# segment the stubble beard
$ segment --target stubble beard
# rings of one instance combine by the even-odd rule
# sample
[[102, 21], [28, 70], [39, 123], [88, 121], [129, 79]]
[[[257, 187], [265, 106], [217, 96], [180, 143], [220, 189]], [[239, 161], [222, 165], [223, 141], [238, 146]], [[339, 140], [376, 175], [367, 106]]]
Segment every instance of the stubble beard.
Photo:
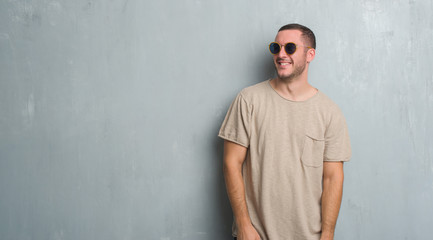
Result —
[[278, 78], [284, 82], [290, 82], [292, 81], [301, 75], [302, 75], [305, 70], [307, 64], [306, 61], [306, 55], [305, 58], [301, 60], [300, 61], [304, 64], [296, 65], [293, 61], [294, 67], [293, 72], [287, 75], [280, 75], [276, 66], [275, 67], [277, 74]]
[[306, 67], [306, 64], [302, 64], [302, 65], [295, 66], [293, 72], [287, 75], [281, 75], [279, 74], [277, 69], [276, 68], [278, 78], [283, 81], [286, 82], [290, 82], [292, 81], [301, 75], [304, 71]]

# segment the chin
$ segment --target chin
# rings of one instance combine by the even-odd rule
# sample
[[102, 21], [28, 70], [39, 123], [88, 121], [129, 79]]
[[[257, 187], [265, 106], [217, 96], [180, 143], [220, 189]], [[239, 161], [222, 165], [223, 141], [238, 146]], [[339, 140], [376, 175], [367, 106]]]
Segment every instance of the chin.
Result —
[[296, 76], [293, 74], [281, 74], [283, 75], [277, 74], [278, 78], [283, 81], [286, 82], [290, 82], [288, 81], [294, 80], [292, 79]]
[[293, 74], [289, 73], [291, 74], [283, 74], [277, 73], [277, 76], [281, 79], [290, 79], [291, 78]]

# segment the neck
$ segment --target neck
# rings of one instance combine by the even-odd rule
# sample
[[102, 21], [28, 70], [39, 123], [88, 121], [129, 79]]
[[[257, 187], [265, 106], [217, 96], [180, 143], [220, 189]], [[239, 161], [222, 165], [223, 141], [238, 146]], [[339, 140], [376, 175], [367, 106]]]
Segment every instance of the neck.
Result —
[[303, 74], [297, 78], [291, 79], [282, 79], [278, 77], [271, 80], [271, 86], [283, 97], [289, 100], [294, 101], [304, 101], [310, 98], [316, 94], [318, 90], [312, 86], [308, 83], [307, 76]]

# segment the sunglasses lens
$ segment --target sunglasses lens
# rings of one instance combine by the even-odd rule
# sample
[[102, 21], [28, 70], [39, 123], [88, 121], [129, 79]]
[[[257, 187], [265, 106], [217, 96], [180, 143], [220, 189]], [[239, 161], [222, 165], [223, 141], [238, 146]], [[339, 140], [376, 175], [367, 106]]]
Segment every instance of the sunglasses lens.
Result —
[[285, 50], [287, 54], [291, 55], [292, 54], [296, 51], [296, 45], [293, 43], [287, 43], [285, 46]]
[[272, 43], [269, 45], [269, 49], [272, 54], [277, 54], [279, 53], [281, 49], [280, 50], [280, 45], [276, 43]]

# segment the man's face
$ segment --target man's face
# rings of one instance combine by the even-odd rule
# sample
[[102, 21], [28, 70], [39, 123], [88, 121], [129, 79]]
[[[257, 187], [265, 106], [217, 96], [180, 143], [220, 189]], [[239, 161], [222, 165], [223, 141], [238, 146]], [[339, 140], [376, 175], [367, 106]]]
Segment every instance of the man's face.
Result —
[[302, 33], [298, 30], [283, 30], [278, 33], [274, 41], [278, 43], [282, 46], [287, 43], [292, 42], [296, 44], [298, 49], [292, 55], [288, 55], [285, 51], [283, 46], [281, 50], [278, 54], [273, 55], [273, 58], [278, 77], [282, 80], [291, 80], [301, 75], [305, 70], [307, 64], [307, 60], [306, 47], [302, 47], [306, 44], [302, 40], [301, 35]]

